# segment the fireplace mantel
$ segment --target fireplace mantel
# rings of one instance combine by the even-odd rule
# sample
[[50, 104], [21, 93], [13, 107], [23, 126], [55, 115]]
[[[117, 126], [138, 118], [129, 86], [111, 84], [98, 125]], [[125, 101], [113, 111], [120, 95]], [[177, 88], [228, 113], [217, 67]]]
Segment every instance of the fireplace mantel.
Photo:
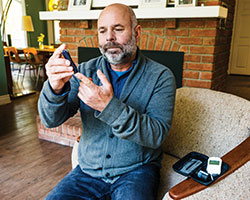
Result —
[[[193, 7], [163, 8], [138, 9], [134, 9], [134, 11], [137, 17], [137, 19], [156, 19], [179, 18], [227, 18], [228, 10], [227, 8], [220, 6], [195, 6], [197, 7]], [[100, 15], [101, 10], [90, 10], [88, 11], [55, 11], [51, 12], [47, 11], [40, 11], [39, 13], [41, 21], [42, 20], [94, 20], [98, 19], [99, 13]]]

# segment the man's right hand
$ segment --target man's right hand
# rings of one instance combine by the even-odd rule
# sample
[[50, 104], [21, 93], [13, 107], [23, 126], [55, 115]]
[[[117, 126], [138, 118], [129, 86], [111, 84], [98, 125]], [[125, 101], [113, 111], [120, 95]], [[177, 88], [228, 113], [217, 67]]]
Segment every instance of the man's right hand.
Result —
[[66, 82], [68, 82], [74, 73], [73, 68], [74, 67], [70, 66], [70, 61], [66, 60], [65, 58], [61, 58], [62, 51], [67, 48], [65, 44], [62, 44], [62, 45], [58, 47], [50, 58], [48, 62], [45, 66], [46, 70], [46, 74], [47, 74], [50, 85], [55, 93], [58, 94], [61, 92]]

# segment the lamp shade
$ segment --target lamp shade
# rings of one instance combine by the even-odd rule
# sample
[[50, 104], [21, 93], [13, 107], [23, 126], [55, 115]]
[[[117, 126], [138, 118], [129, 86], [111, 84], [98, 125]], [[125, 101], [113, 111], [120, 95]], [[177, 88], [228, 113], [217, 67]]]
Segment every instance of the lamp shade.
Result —
[[31, 16], [22, 16], [22, 28], [24, 31], [33, 32], [34, 32], [33, 24], [32, 21]]

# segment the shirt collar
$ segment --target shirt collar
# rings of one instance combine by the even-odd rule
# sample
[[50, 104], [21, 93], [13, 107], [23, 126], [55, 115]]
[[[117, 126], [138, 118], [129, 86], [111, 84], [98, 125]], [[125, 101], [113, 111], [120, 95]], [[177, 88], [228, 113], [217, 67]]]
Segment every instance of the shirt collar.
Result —
[[[132, 66], [126, 71], [125, 71], [124, 75], [125, 74], [131, 71], [136, 64], [137, 62], [137, 58], [132, 61]], [[116, 73], [111, 67], [110, 63], [105, 59], [106, 61], [106, 65], [109, 71], [109, 72], [113, 72]]]

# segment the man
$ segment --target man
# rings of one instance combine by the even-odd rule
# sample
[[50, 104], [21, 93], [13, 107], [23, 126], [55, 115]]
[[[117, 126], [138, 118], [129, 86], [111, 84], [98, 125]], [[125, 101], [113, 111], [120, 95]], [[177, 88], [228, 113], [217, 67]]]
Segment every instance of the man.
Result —
[[66, 176], [48, 195], [46, 199], [113, 199], [140, 200], [155, 199], [157, 195], [161, 157], [161, 145], [164, 141], [170, 128], [174, 105], [175, 93], [175, 80], [169, 69], [143, 56], [136, 44], [141, 36], [141, 26], [137, 24], [136, 18], [131, 8], [121, 4], [112, 4], [104, 9], [101, 13], [98, 20], [98, 30], [99, 48], [103, 55], [78, 66], [79, 73], [73, 75], [73, 70], [68, 61], [60, 57], [65, 45], [61, 45], [55, 52], [46, 65], [48, 77], [41, 92], [39, 102], [39, 113], [44, 124], [48, 127], [54, 127], [60, 125], [80, 109], [83, 126], [78, 155], [79, 165]]

